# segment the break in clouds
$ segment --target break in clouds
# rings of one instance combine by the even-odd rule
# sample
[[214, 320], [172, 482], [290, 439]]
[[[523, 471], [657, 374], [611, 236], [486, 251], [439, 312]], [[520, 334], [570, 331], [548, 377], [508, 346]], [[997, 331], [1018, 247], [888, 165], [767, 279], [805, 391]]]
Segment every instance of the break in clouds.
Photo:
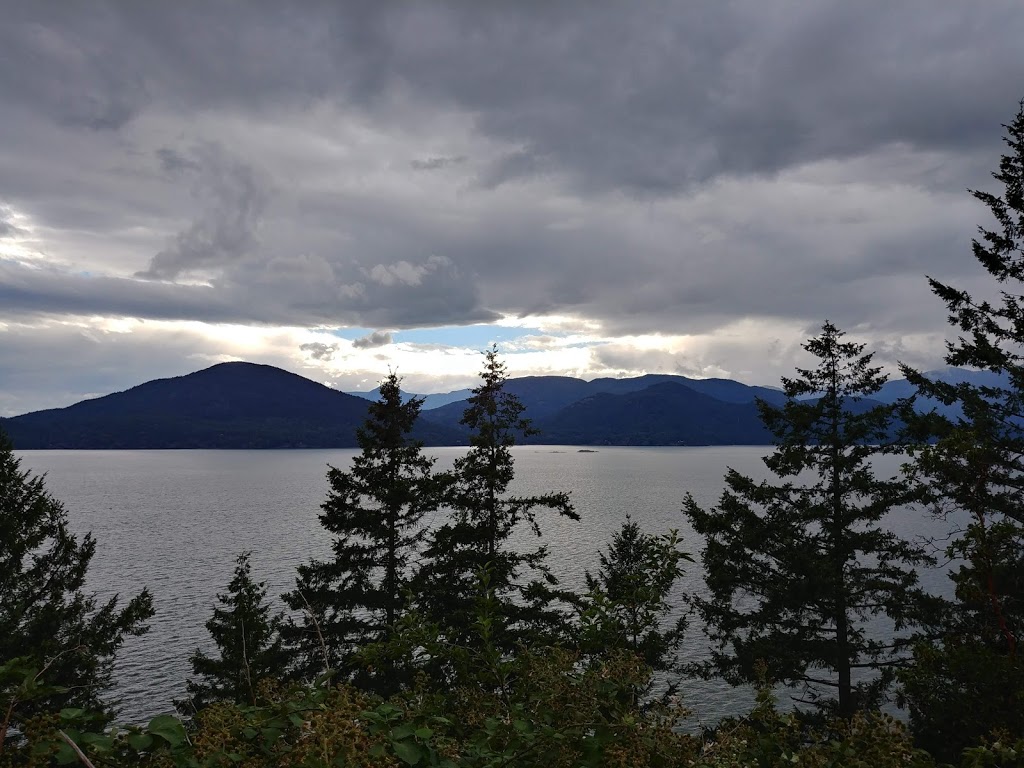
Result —
[[435, 344], [403, 342], [405, 331], [497, 324], [574, 343], [508, 345], [512, 373], [626, 375], [658, 370], [772, 383], [799, 361], [799, 343], [827, 317], [877, 349], [884, 364], [940, 365], [945, 314], [926, 288], [925, 273], [968, 287], [983, 285], [970, 254], [970, 239], [987, 215], [965, 190], [988, 187], [1001, 150], [1001, 129], [1024, 94], [1024, 9], [1014, 0], [972, 4], [758, 1], [689, 4], [593, 2], [549, 3], [97, 3], [81, 5], [3, 2], [0, 80], [0, 341], [1, 415], [52, 406], [231, 358], [273, 363], [344, 388], [370, 389], [392, 363], [424, 392], [471, 383], [481, 343], [448, 336]]

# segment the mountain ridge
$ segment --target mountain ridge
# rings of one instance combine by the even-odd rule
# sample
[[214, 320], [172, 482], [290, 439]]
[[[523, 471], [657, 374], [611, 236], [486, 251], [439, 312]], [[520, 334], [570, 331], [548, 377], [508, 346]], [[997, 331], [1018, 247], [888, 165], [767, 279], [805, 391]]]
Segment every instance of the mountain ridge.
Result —
[[[365, 396], [344, 393], [283, 369], [249, 362], [224, 362], [183, 376], [152, 380], [119, 392], [84, 400], [64, 408], [46, 409], [0, 420], [0, 425], [19, 449], [96, 448], [355, 448], [357, 428], [364, 422], [370, 401]], [[561, 376], [537, 376], [508, 379], [505, 388], [523, 401], [527, 415], [542, 432], [524, 442], [536, 444], [707, 445], [770, 444], [770, 438], [757, 415], [755, 397], [780, 405], [786, 398], [778, 389], [748, 385], [728, 379], [695, 379], [669, 374], [649, 374], [635, 378], [586, 380]], [[467, 401], [458, 399], [423, 412], [413, 435], [428, 445], [465, 445], [469, 431], [459, 423]], [[874, 399], [889, 403], [909, 392], [906, 380], [890, 381]], [[939, 371], [927, 373], [948, 380], [988, 381], [986, 371]], [[466, 389], [438, 395], [449, 398], [466, 393]]]

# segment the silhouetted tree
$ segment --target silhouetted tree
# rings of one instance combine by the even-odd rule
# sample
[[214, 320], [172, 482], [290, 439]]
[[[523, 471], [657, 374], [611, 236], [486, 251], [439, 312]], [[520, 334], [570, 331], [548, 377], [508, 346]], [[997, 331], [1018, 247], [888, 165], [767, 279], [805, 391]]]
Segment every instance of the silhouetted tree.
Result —
[[[472, 430], [468, 453], [456, 460], [445, 500], [452, 517], [432, 532], [416, 582], [419, 607], [425, 616], [439, 624], [453, 643], [470, 644], [478, 636], [474, 628], [477, 602], [481, 595], [480, 578], [485, 571], [490, 599], [496, 602], [492, 630], [496, 646], [506, 650], [529, 637], [550, 636], [563, 628], [566, 616], [558, 607], [553, 587], [557, 582], [545, 566], [546, 546], [527, 552], [511, 549], [508, 538], [523, 524], [540, 536], [537, 510], [546, 509], [573, 519], [579, 519], [566, 493], [520, 496], [507, 492], [515, 474], [511, 448], [517, 436], [533, 434], [520, 399], [505, 390], [506, 370], [494, 347], [486, 351], [480, 385], [473, 390], [461, 422]], [[527, 571], [532, 578], [522, 580]]]
[[999, 194], [974, 190], [970, 193], [987, 207], [998, 225], [992, 229], [979, 227], [980, 237], [973, 241], [973, 256], [1000, 286], [998, 294], [984, 299], [929, 277], [930, 288], [945, 302], [958, 339], [947, 343], [947, 364], [992, 372], [991, 384], [934, 381], [907, 367], [903, 371], [923, 395], [956, 407], [954, 418], [930, 415], [912, 420], [921, 444], [913, 467], [917, 478], [927, 490], [934, 511], [956, 525], [946, 554], [960, 563], [952, 572], [956, 598], [918, 650], [916, 669], [902, 677], [916, 738], [945, 759], [956, 759], [961, 749], [995, 726], [1018, 732], [1024, 725], [1024, 699], [1020, 695], [1020, 683], [1024, 678], [1021, 643], [1024, 621], [1024, 444], [1024, 178], [1024, 100], [1011, 124], [1004, 126], [1007, 151], [992, 176], [1002, 187]]
[[[882, 527], [882, 518], [893, 508], [910, 501], [906, 484], [898, 479], [878, 479], [872, 470], [871, 459], [888, 451], [894, 407], [867, 401], [886, 381], [861, 344], [842, 342], [843, 333], [827, 321], [820, 334], [803, 345], [819, 362], [814, 369], [798, 369], [799, 378], [782, 380], [788, 402], [780, 409], [758, 401], [761, 417], [778, 442], [774, 452], [763, 461], [779, 482], [758, 482], [731, 469], [725, 477], [727, 487], [717, 507], [707, 512], [688, 496], [684, 508], [696, 532], [706, 538], [703, 560], [710, 596], [692, 598], [714, 645], [706, 674], [718, 673], [734, 684], [756, 681], [755, 664], [763, 660], [771, 679], [804, 688], [799, 700], [822, 704], [823, 691], [834, 691], [838, 712], [845, 717], [871, 703], [890, 675], [909, 639], [898, 633], [921, 604], [915, 568], [928, 561], [923, 552]], [[867, 631], [867, 621], [886, 616], [898, 632], [891, 638], [880, 639]], [[870, 680], [855, 684], [854, 677], [861, 669], [878, 673]]]
[[20, 699], [28, 690], [8, 675], [0, 679], [0, 720], [9, 712], [8, 726], [16, 726], [31, 713], [75, 706], [113, 715], [111, 704], [103, 698], [110, 687], [115, 655], [127, 636], [145, 633], [147, 620], [153, 615], [152, 599], [145, 589], [121, 607], [117, 595], [103, 602], [83, 589], [96, 544], [90, 533], [79, 539], [69, 531], [65, 507], [46, 491], [43, 478], [22, 470], [8, 439], [0, 431], [0, 664], [18, 659], [18, 668], [46, 690], [25, 701]]
[[217, 595], [218, 605], [205, 625], [219, 652], [217, 657], [210, 656], [197, 649], [189, 659], [195, 678], [187, 682], [188, 699], [177, 706], [186, 713], [201, 709], [212, 702], [226, 700], [241, 704], [257, 704], [257, 686], [262, 679], [283, 677], [288, 666], [289, 655], [284, 648], [279, 633], [283, 620], [283, 613], [272, 614], [267, 600], [265, 583], [252, 581], [249, 552], [238, 555], [233, 577], [229, 584], [227, 593]]
[[[409, 436], [421, 410], [422, 399], [413, 398], [403, 403], [398, 375], [390, 374], [380, 385], [380, 400], [370, 405], [366, 422], [356, 433], [361, 452], [353, 460], [349, 472], [331, 466], [328, 476], [331, 488], [319, 521], [333, 536], [333, 559], [299, 566], [296, 590], [283, 596], [291, 609], [302, 612], [303, 620], [286, 628], [287, 637], [300, 651], [300, 669], [307, 674], [326, 665], [349, 675], [357, 671], [352, 656], [362, 645], [383, 640], [408, 607], [407, 591], [410, 565], [426, 532], [421, 520], [426, 512], [437, 508], [439, 484], [432, 474], [433, 460], [423, 455], [421, 443]], [[365, 673], [360, 679], [363, 684], [371, 684]]]
[[[669, 601], [671, 591], [682, 573], [681, 563], [693, 561], [688, 554], [679, 550], [678, 532], [674, 531], [658, 536], [645, 533], [628, 516], [620, 529], [615, 533], [607, 551], [599, 554], [600, 567], [594, 576], [588, 571], [585, 576], [588, 593], [581, 602], [582, 612], [579, 636], [581, 649], [589, 657], [604, 658], [612, 651], [623, 650], [636, 654], [655, 672], [680, 672], [678, 651], [687, 623], [682, 613], [673, 621], [667, 622], [669, 615], [682, 606], [673, 606]], [[669, 681], [665, 693], [672, 694], [677, 687], [676, 681]]]

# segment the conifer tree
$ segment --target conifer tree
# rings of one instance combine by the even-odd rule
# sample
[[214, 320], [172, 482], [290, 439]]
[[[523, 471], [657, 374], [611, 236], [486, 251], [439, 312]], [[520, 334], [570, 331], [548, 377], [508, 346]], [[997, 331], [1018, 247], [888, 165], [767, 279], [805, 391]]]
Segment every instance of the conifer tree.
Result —
[[0, 431], [0, 664], [20, 658], [19, 667], [33, 671], [34, 680], [48, 692], [19, 703], [14, 688], [0, 681], [0, 718], [8, 711], [7, 725], [16, 727], [23, 718], [35, 712], [74, 706], [112, 715], [112, 706], [103, 698], [111, 685], [115, 654], [127, 636], [144, 634], [147, 620], [154, 614], [149, 592], [144, 590], [122, 606], [117, 595], [103, 602], [83, 589], [97, 543], [89, 533], [79, 539], [69, 530], [65, 507], [46, 491], [43, 478], [22, 470], [9, 440]]
[[[556, 492], [527, 496], [508, 493], [514, 477], [514, 462], [511, 449], [518, 435], [534, 434], [520, 399], [503, 388], [507, 379], [505, 364], [499, 359], [496, 346], [486, 350], [480, 385], [473, 390], [461, 422], [471, 430], [469, 451], [455, 462], [445, 501], [452, 518], [432, 532], [416, 582], [419, 605], [424, 615], [438, 624], [452, 643], [472, 644], [478, 636], [474, 627], [482, 574], [486, 573], [489, 599], [497, 603], [491, 629], [497, 646], [506, 651], [536, 632], [550, 639], [563, 624], [566, 617], [558, 607], [553, 587], [557, 582], [545, 566], [546, 546], [525, 552], [512, 549], [508, 541], [516, 529], [526, 525], [539, 537], [541, 532], [537, 514], [542, 508], [573, 519], [579, 519], [566, 493]], [[527, 571], [532, 578], [522, 580]]]
[[[350, 676], [357, 670], [352, 656], [362, 645], [383, 640], [407, 610], [410, 565], [426, 532], [421, 520], [426, 512], [437, 508], [439, 483], [431, 471], [434, 460], [423, 455], [421, 443], [409, 436], [421, 410], [422, 399], [412, 398], [403, 403], [399, 377], [392, 372], [380, 385], [380, 399], [369, 406], [368, 417], [356, 434], [361, 451], [347, 471], [331, 466], [328, 475], [331, 491], [322, 506], [321, 525], [333, 535], [333, 559], [299, 566], [296, 590], [283, 596], [291, 609], [302, 612], [302, 622], [285, 629], [290, 641], [300, 652], [300, 671], [308, 675], [327, 666]], [[360, 682], [370, 685], [364, 675]]]
[[197, 649], [189, 659], [193, 672], [198, 677], [187, 682], [188, 699], [177, 706], [187, 713], [198, 710], [215, 701], [230, 701], [240, 704], [257, 704], [257, 686], [262, 679], [283, 677], [288, 665], [288, 655], [284, 648], [279, 633], [283, 620], [283, 613], [273, 614], [267, 601], [265, 583], [252, 581], [249, 552], [237, 556], [235, 571], [226, 593], [216, 595], [219, 605], [205, 625], [219, 651], [219, 656], [212, 657]]
[[[758, 401], [762, 418], [777, 440], [776, 449], [763, 461], [778, 482], [758, 482], [730, 469], [718, 507], [706, 512], [689, 496], [684, 509], [697, 533], [706, 538], [703, 560], [709, 596], [692, 599], [713, 643], [712, 658], [704, 673], [718, 673], [734, 684], [756, 681], [756, 663], [764, 661], [770, 678], [801, 689], [797, 701], [834, 705], [844, 717], [869, 704], [889, 678], [908, 640], [899, 632], [915, 612], [922, 598], [914, 568], [928, 561], [924, 553], [884, 528], [883, 515], [909, 500], [905, 484], [896, 479], [880, 479], [873, 474], [871, 458], [895, 450], [889, 443], [894, 407], [866, 402], [886, 381], [862, 345], [842, 341], [843, 332], [826, 321], [820, 334], [803, 345], [818, 361], [815, 369], [798, 369], [798, 378], [782, 380], [788, 400], [781, 409]], [[880, 640], [867, 633], [867, 619], [886, 616], [897, 631], [892, 639]], [[874, 677], [858, 682], [853, 678], [866, 672]]]
[[[1012, 653], [1020, 642], [1024, 623], [1024, 596], [1021, 592], [1022, 580], [1009, 577], [1024, 563], [1024, 505], [1020, 502], [1024, 481], [1024, 246], [1024, 100], [1012, 122], [1007, 126], [1004, 141], [1010, 151], [1002, 157], [993, 178], [1003, 186], [1002, 194], [974, 190], [970, 193], [988, 208], [999, 227], [992, 229], [979, 227], [980, 238], [972, 242], [973, 256], [1002, 288], [997, 299], [975, 299], [968, 292], [929, 278], [932, 290], [947, 306], [950, 322], [962, 335], [947, 344], [947, 364], [990, 371], [1001, 384], [975, 385], [970, 380], [954, 383], [930, 380], [908, 368], [904, 372], [924, 395], [959, 406], [960, 416], [950, 420], [930, 420], [931, 435], [940, 439], [920, 452], [917, 467], [920, 476], [933, 490], [932, 497], [940, 511], [958, 509], [967, 512], [971, 522], [953, 548], [965, 563], [956, 577], [962, 592], [992, 579], [992, 588], [978, 586], [981, 596], [971, 611], [1006, 652]], [[1005, 540], [999, 548], [1011, 561], [990, 562], [993, 536]], [[1004, 569], [998, 579], [992, 568]]]
[[991, 176], [1001, 187], [998, 193], [972, 190], [971, 194], [987, 207], [997, 225], [993, 228], [979, 227], [979, 237], [972, 242], [973, 256], [1000, 287], [980, 297], [929, 277], [931, 289], [947, 306], [949, 321], [959, 336], [947, 344], [947, 364], [995, 373], [988, 384], [936, 382], [907, 367], [903, 373], [926, 396], [957, 408], [955, 418], [926, 417], [914, 420], [922, 446], [913, 464], [917, 478], [927, 490], [934, 511], [957, 524], [946, 553], [960, 563], [952, 572], [956, 598], [918, 650], [916, 670], [902, 676], [913, 728], [921, 742], [950, 760], [958, 756], [958, 750], [997, 725], [1018, 731], [1024, 724], [1024, 705], [1019, 686], [1024, 677], [1022, 642], [1024, 630], [1024, 510], [1021, 493], [1024, 488], [1024, 100], [1003, 137], [1008, 150]]
[[[586, 571], [585, 577], [588, 593], [581, 604], [583, 609], [579, 634], [581, 650], [589, 657], [603, 658], [611, 651], [624, 650], [636, 654], [655, 672], [681, 672], [678, 651], [687, 622], [682, 614], [666, 626], [666, 620], [674, 608], [669, 601], [671, 591], [682, 573], [681, 563], [692, 562], [691, 556], [680, 550], [677, 530], [660, 536], [644, 533], [629, 516], [613, 537], [607, 551], [599, 553], [600, 566], [595, 576]], [[669, 695], [675, 691], [677, 684], [672, 680], [665, 690]]]

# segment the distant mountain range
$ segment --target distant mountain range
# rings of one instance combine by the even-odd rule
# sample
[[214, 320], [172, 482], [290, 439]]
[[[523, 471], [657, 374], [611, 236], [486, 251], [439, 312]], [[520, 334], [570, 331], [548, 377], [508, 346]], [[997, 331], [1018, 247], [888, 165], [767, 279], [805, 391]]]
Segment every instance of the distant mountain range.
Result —
[[[355, 447], [355, 430], [366, 418], [368, 402], [272, 366], [238, 362], [220, 364], [185, 376], [151, 381], [122, 392], [77, 403], [66, 408], [39, 411], [0, 421], [16, 448], [29, 449], [84, 448], [113, 449], [182, 448], [302, 448]], [[417, 437], [435, 445], [462, 439], [460, 435], [424, 422], [419, 426]]]
[[[275, 367], [240, 362], [219, 364], [185, 376], [151, 381], [127, 390], [58, 409], [44, 410], [0, 420], [0, 425], [18, 449], [284, 448], [316, 448], [355, 447], [356, 429], [365, 419], [372, 393], [343, 393]], [[603, 378], [590, 381], [556, 375], [508, 379], [506, 389], [519, 397], [540, 433], [524, 442], [539, 444], [598, 445], [700, 445], [769, 444], [770, 436], [758, 420], [755, 397], [780, 405], [786, 399], [780, 390], [723, 379], [697, 379], [661, 374], [622, 379]], [[466, 445], [469, 433], [460, 422], [470, 390], [428, 396], [414, 435], [429, 445]], [[989, 383], [997, 380], [986, 372], [946, 370], [928, 373], [929, 377]], [[890, 403], [913, 392], [907, 381], [890, 381], [874, 399]]]

